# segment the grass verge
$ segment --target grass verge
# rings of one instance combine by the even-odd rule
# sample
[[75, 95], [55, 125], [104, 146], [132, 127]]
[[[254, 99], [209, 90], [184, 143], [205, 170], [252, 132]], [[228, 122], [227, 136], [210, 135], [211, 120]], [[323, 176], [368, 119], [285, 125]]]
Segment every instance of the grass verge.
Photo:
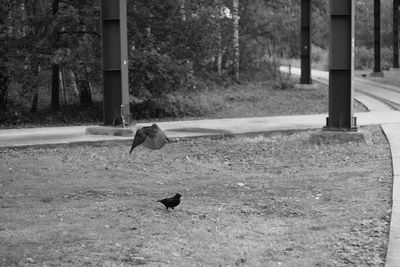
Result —
[[382, 71], [384, 76], [382, 77], [377, 77], [371, 76], [372, 70], [358, 70], [355, 72], [355, 76], [361, 78], [363, 74], [364, 75], [366, 76], [362, 78], [370, 79], [369, 80], [381, 83], [395, 86], [399, 86], [400, 84], [400, 71], [395, 69], [392, 69], [388, 70]]
[[[324, 85], [318, 83], [316, 89], [308, 90], [301, 90], [293, 88], [296, 80], [290, 80], [285, 83], [261, 82], [244, 83], [239, 85], [235, 85], [221, 89], [216, 88], [209, 90], [194, 91], [189, 93], [173, 93], [169, 95], [164, 99], [156, 99], [154, 103], [150, 105], [146, 104], [136, 106], [133, 113], [138, 121], [158, 120], [191, 119], [196, 119], [250, 117], [289, 115], [314, 114], [328, 113], [328, 88]], [[368, 110], [360, 103], [356, 101], [354, 107], [356, 112], [364, 112]], [[156, 106], [160, 108], [154, 108]]]
[[[77, 266], [129, 266], [138, 264], [180, 266], [208, 265], [303, 266], [383, 265], [386, 251], [390, 216], [392, 175], [389, 146], [379, 127], [364, 128], [373, 134], [373, 145], [355, 143], [324, 145], [312, 145], [308, 141], [309, 132], [301, 132], [289, 135], [260, 136], [256, 138], [238, 137], [215, 140], [204, 138], [173, 143], [158, 151], [150, 151], [140, 147], [128, 157], [128, 145], [12, 150], [0, 150], [0, 265]], [[156, 200], [180, 192], [183, 196], [182, 204], [173, 211], [168, 211]]]

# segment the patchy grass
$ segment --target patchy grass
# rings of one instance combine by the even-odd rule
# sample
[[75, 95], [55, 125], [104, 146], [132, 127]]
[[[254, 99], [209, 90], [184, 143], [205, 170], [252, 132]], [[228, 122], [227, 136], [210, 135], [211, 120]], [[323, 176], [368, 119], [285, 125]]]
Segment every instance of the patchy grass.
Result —
[[[226, 87], [220, 86], [210, 86], [189, 92], [174, 92], [162, 98], [155, 99], [151, 102], [139, 103], [132, 106], [132, 115], [137, 122], [145, 121], [186, 119], [221, 118], [288, 115], [328, 113], [328, 90], [326, 86], [320, 85], [314, 90], [297, 90], [292, 87], [298, 80], [289, 80], [282, 78], [279, 82], [274, 81], [244, 82]], [[71, 104], [64, 107], [61, 111], [52, 113], [46, 103], [46, 107], [41, 107], [36, 114], [32, 114], [21, 108], [11, 108], [10, 112], [0, 114], [0, 128], [13, 128], [97, 124], [102, 123], [102, 102], [94, 102], [91, 106], [82, 107], [78, 104]], [[366, 111], [365, 107], [356, 102], [355, 107], [356, 112]]]
[[57, 112], [53, 112], [48, 108], [42, 109], [35, 113], [30, 113], [26, 111], [16, 111], [0, 112], [0, 128], [23, 128], [57, 126], [70, 126], [94, 124], [99, 124], [102, 122], [103, 110], [103, 102], [95, 102], [92, 104], [87, 106], [83, 106], [79, 104], [73, 104], [66, 106], [61, 110]]
[[[201, 90], [188, 93], [173, 93], [161, 100], [155, 100], [157, 103], [140, 105], [136, 106], [133, 113], [138, 121], [144, 121], [157, 119], [164, 120], [185, 119], [250, 117], [288, 115], [315, 114], [328, 113], [328, 89], [325, 85], [317, 84], [317, 89], [307, 90], [298, 90], [293, 87], [295, 83], [294, 80], [281, 83], [267, 82], [249, 83], [245, 83], [228, 87], [223, 89]], [[356, 101], [354, 107], [356, 112], [364, 112], [368, 110], [360, 103]], [[155, 105], [160, 108], [154, 108]]]
[[[181, 266], [210, 265], [289, 266], [304, 266], [383, 265], [386, 252], [391, 203], [391, 190], [392, 178], [389, 146], [379, 127], [367, 127], [373, 133], [373, 145], [353, 143], [314, 146], [308, 142], [309, 132], [301, 132], [289, 135], [260, 136], [256, 138], [242, 137], [215, 140], [204, 138], [173, 143], [158, 151], [150, 151], [140, 146], [129, 158], [128, 145], [102, 146], [86, 146], [48, 149], [0, 150], [0, 265], [77, 266], [129, 266], [139, 264]], [[173, 211], [168, 211], [154, 200], [173, 195], [178, 192], [183, 195], [182, 203]]]
[[321, 85], [315, 90], [297, 90], [293, 88], [293, 84], [288, 84], [286, 88], [282, 89], [278, 89], [274, 86], [281, 86], [278, 84], [263, 82], [265, 83], [250, 83], [232, 86], [219, 93], [217, 89], [208, 91], [206, 90], [194, 93], [190, 95], [173, 95], [172, 97], [180, 101], [188, 101], [189, 105], [206, 111], [205, 117], [220, 118], [262, 116], [267, 116], [320, 113], [327, 112], [328, 108], [328, 92], [327, 88]]

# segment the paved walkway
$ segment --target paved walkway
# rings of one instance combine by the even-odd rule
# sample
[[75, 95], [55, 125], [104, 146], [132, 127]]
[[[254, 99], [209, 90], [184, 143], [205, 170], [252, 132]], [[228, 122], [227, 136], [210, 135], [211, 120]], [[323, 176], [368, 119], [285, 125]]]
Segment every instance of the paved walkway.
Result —
[[[400, 111], [395, 111], [390, 107], [400, 103], [400, 88], [378, 84], [360, 79], [355, 79], [354, 83], [355, 89], [355, 98], [366, 106], [371, 112], [356, 113], [358, 126], [376, 124], [381, 125], [390, 143], [393, 162], [394, 181], [393, 186], [393, 202], [388, 251], [386, 263], [386, 267], [400, 267]], [[224, 135], [249, 134], [279, 131], [291, 131], [313, 129], [320, 129], [325, 125], [327, 114], [316, 114], [314, 115], [285, 116], [204, 120], [198, 120], [163, 122], [156, 123], [173, 139], [207, 136]], [[55, 127], [0, 130], [0, 148], [17, 148], [33, 146], [53, 146], [94, 143], [121, 142], [130, 142], [132, 137], [93, 135], [85, 135], [86, 126], [78, 126], [74, 127]], [[328, 82], [328, 72], [313, 71], [312, 75], [314, 80], [324, 83]], [[378, 94], [385, 104], [371, 97]], [[299, 69], [291, 68], [293, 74], [300, 73]], [[139, 123], [136, 127], [141, 127], [148, 124]]]
[[[289, 131], [313, 129], [320, 129], [325, 125], [327, 114], [317, 114], [313, 115], [286, 116], [264, 117], [240, 118], [207, 120], [199, 120], [160, 122], [157, 123], [166, 133], [169, 138], [181, 138], [220, 135], [228, 135], [247, 134], [263, 132], [285, 131]], [[14, 129], [0, 130], [0, 147], [9, 147], [48, 146], [89, 143], [130, 141], [132, 137], [113, 136], [101, 135], [85, 135], [86, 126], [76, 126], [74, 127], [54, 127], [36, 128]], [[390, 111], [382, 111], [359, 113], [355, 115], [359, 126], [365, 125], [395, 123], [400, 123], [400, 111], [388, 110]], [[140, 127], [150, 124], [140, 123], [135, 126]]]

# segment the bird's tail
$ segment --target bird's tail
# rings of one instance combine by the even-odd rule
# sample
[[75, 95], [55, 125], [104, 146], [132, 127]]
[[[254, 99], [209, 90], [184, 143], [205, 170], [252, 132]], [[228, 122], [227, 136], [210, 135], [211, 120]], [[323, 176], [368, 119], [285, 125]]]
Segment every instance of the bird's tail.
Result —
[[133, 150], [136, 146], [133, 144], [132, 145], [129, 153], [131, 156], [131, 154]]

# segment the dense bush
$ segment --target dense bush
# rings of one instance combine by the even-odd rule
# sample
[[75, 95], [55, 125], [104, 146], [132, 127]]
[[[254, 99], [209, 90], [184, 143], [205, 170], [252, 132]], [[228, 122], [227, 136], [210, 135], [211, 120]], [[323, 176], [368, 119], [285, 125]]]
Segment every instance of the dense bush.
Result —
[[323, 70], [328, 70], [329, 66], [329, 54], [328, 50], [324, 49], [320, 47], [316, 46], [313, 45], [311, 51], [311, 59], [313, 66], [313, 68], [315, 68]]
[[[235, 22], [232, 1], [197, 0], [137, 0], [127, 2], [127, 28], [129, 44], [129, 74], [131, 105], [136, 106], [139, 114], [142, 109], [146, 116], [158, 117], [166, 115], [170, 117], [186, 114], [204, 114], [210, 108], [195, 99], [180, 98], [172, 95], [189, 95], [188, 92], [195, 94], [202, 90], [215, 89], [224, 90], [235, 82], [239, 84], [268, 80], [273, 88], [285, 89], [291, 85], [279, 77], [279, 58], [294, 58], [299, 56], [300, 36], [299, 28], [301, 8], [299, 0], [240, 0], [239, 11], [239, 46], [234, 37]], [[40, 1], [4, 0], [0, 6], [0, 111], [21, 114], [29, 110], [33, 113], [43, 111], [56, 113], [59, 109], [47, 109], [51, 104], [60, 102], [61, 110], [82, 100], [82, 92], [90, 93], [95, 103], [102, 100], [101, 35], [99, 26], [100, 6], [99, 1]], [[327, 69], [328, 41], [327, 0], [313, 1], [313, 33], [312, 68]], [[356, 45], [371, 45], [372, 35], [370, 20], [373, 2], [357, 1]], [[369, 48], [361, 47], [356, 49], [356, 68], [372, 68], [373, 51]], [[382, 52], [382, 69], [390, 65], [391, 51], [386, 47]], [[382, 30], [383, 47], [388, 45], [390, 24]], [[383, 4], [383, 21], [388, 22], [390, 7], [390, 3]], [[240, 51], [239, 59], [240, 75], [236, 77], [236, 46]], [[50, 75], [60, 68], [60, 75]]]
[[360, 70], [372, 68], [373, 64], [374, 57], [374, 53], [373, 49], [368, 49], [367, 47], [363, 46], [358, 46], [360, 47], [355, 47], [354, 54], [355, 54], [354, 59], [354, 65], [355, 69], [362, 69]]
[[[355, 49], [354, 63], [355, 69], [365, 70], [366, 69], [372, 69], [374, 65], [374, 49], [372, 48], [368, 48], [364, 46], [356, 46]], [[391, 49], [387, 47], [383, 47], [382, 49], [381, 47], [381, 66], [382, 70], [384, 70], [390, 68], [392, 60], [392, 53]]]
[[136, 49], [131, 51], [130, 56], [130, 61], [129, 66], [130, 70], [129, 74], [130, 90], [133, 96], [146, 99], [149, 98], [160, 97], [170, 92], [179, 90], [192, 80], [191, 72], [191, 68], [189, 62], [185, 61], [180, 62], [172, 59], [168, 54], [161, 54], [155, 49], [149, 51]]

